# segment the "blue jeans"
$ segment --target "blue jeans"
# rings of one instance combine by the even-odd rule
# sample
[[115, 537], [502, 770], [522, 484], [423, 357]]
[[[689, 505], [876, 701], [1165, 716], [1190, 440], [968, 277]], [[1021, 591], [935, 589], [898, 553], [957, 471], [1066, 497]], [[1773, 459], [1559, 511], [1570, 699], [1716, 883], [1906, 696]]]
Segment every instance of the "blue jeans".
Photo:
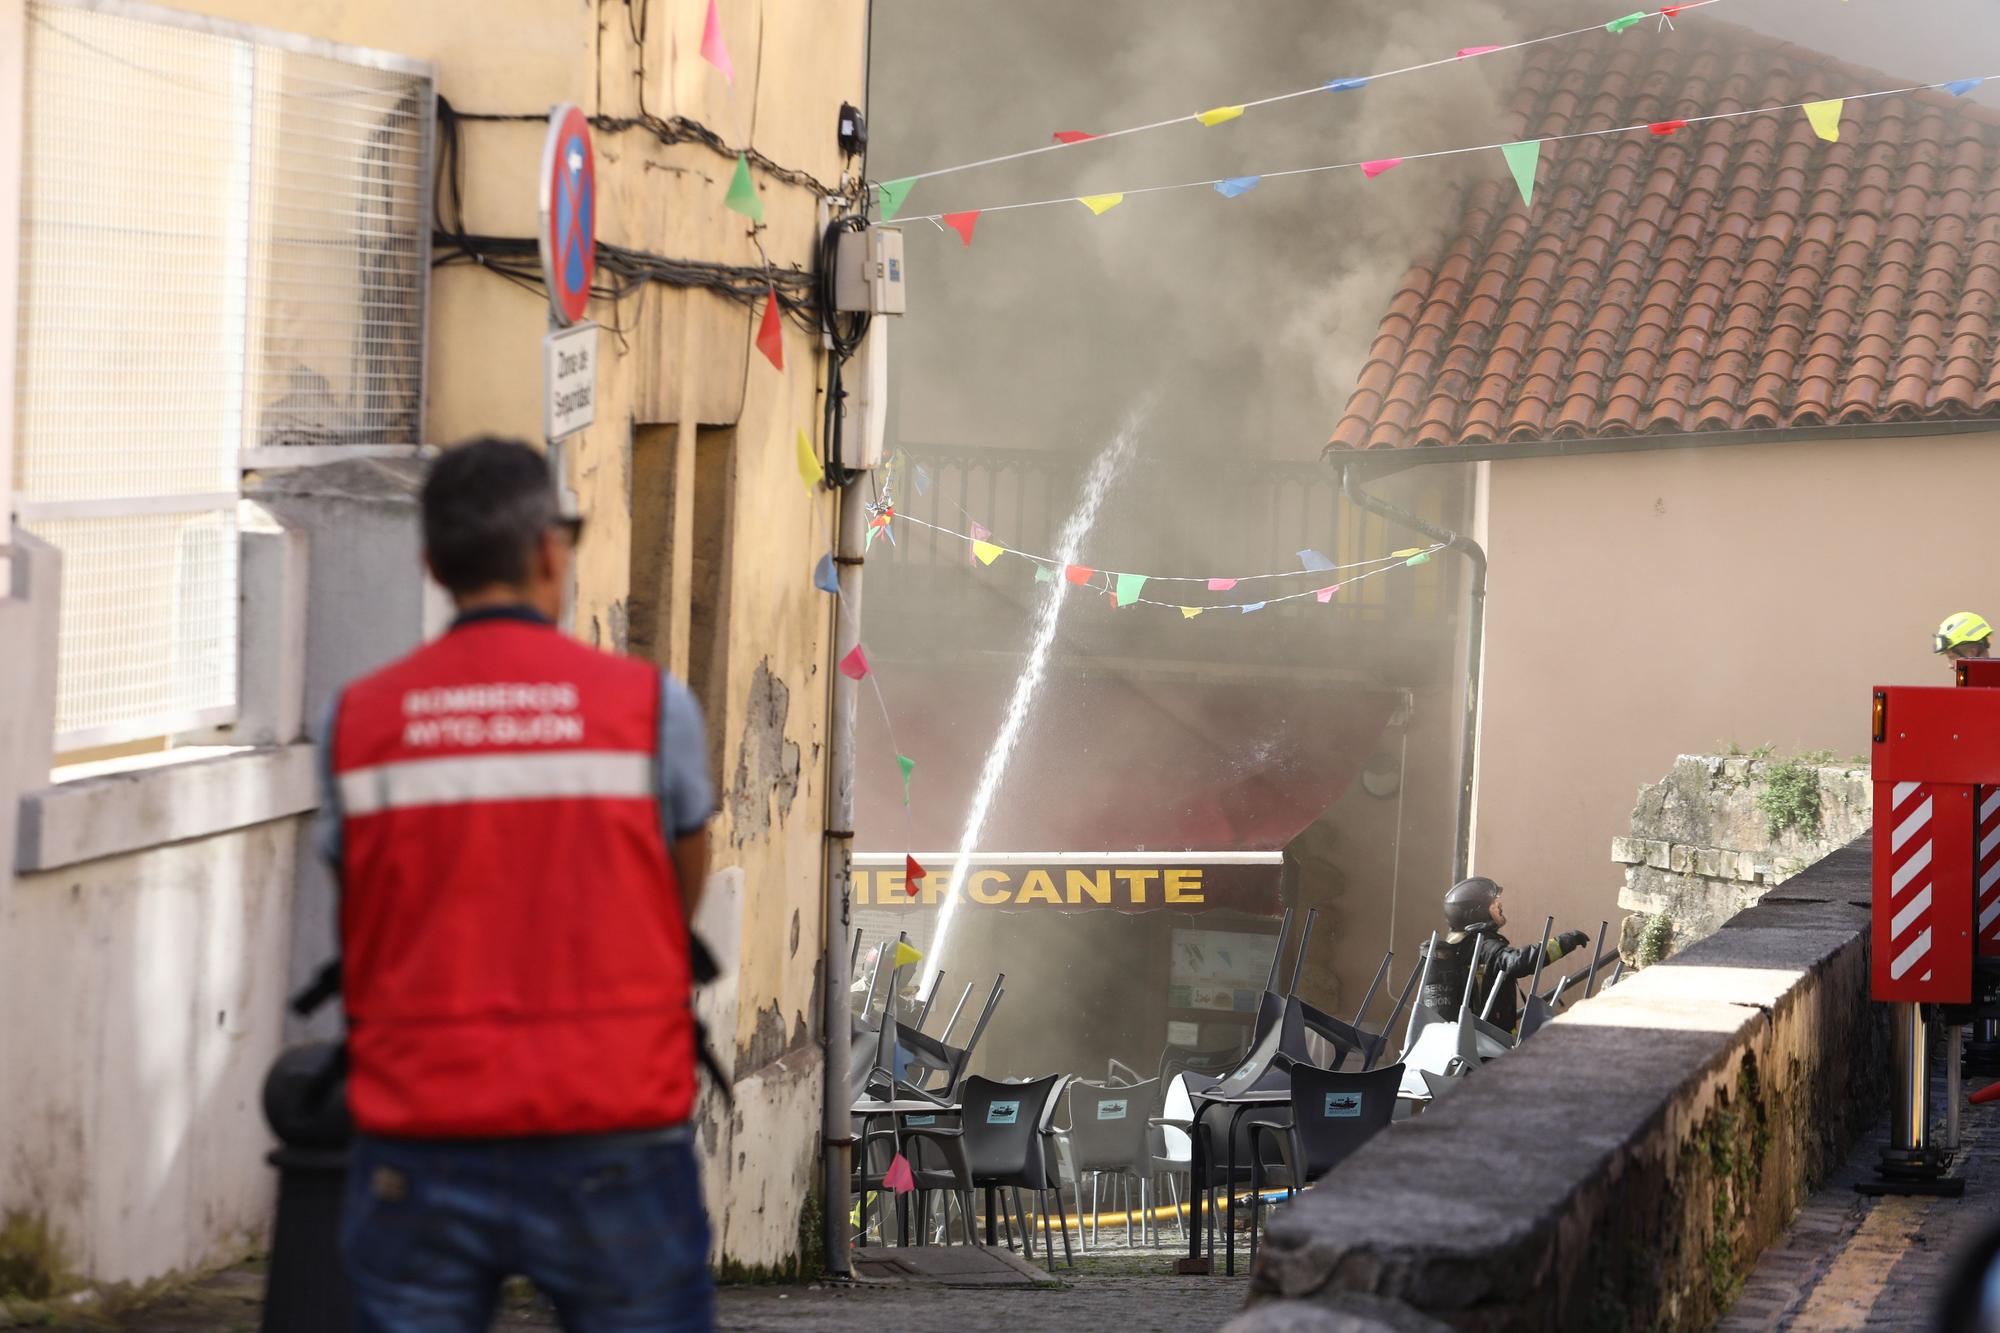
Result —
[[489, 1141], [409, 1141], [356, 1138], [343, 1205], [342, 1248], [353, 1284], [358, 1333], [483, 1333], [491, 1324], [503, 1280], [524, 1275], [550, 1299], [568, 1333], [675, 1333], [713, 1329], [713, 1286], [707, 1267], [709, 1233], [690, 1134], [684, 1129], [662, 1136]]

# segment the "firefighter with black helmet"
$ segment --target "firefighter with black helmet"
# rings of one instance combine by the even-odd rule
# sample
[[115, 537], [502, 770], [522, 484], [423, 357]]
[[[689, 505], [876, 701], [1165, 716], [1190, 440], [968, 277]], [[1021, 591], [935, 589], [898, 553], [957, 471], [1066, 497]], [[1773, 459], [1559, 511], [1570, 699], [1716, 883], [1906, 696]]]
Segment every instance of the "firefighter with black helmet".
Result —
[[1448, 933], [1437, 940], [1422, 998], [1433, 1011], [1447, 1018], [1455, 1017], [1466, 989], [1468, 970], [1476, 968], [1478, 980], [1473, 992], [1473, 1013], [1481, 1013], [1488, 991], [1497, 984], [1502, 988], [1488, 1020], [1504, 1030], [1512, 1031], [1518, 1022], [1518, 1005], [1513, 981], [1533, 975], [1539, 961], [1553, 962], [1584, 946], [1590, 937], [1581, 930], [1570, 930], [1545, 943], [1514, 948], [1500, 931], [1507, 919], [1501, 900], [1504, 889], [1489, 877], [1472, 877], [1455, 884], [1443, 898]]

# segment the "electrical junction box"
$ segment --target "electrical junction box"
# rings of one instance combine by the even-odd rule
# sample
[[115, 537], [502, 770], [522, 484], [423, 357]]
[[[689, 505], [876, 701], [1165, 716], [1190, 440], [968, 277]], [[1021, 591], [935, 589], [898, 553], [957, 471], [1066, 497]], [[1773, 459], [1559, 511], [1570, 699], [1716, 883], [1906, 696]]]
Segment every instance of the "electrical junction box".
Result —
[[838, 236], [835, 271], [835, 304], [838, 311], [876, 315], [899, 315], [906, 312], [902, 232], [897, 228], [871, 227], [861, 231], [844, 231]]

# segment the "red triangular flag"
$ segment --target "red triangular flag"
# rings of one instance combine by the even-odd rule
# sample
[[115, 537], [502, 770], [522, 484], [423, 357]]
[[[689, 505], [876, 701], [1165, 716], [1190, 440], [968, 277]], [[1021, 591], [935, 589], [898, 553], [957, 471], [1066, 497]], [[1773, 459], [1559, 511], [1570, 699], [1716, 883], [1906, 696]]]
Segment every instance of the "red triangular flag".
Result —
[[1653, 136], [1660, 137], [1670, 136], [1680, 129], [1685, 128], [1688, 122], [1684, 120], [1678, 119], [1652, 123], [1648, 127], [1650, 132]]
[[972, 242], [974, 228], [981, 210], [942, 214], [942, 221], [961, 235], [963, 245], [968, 247]]
[[1055, 141], [1065, 144], [1073, 144], [1093, 139], [1098, 136], [1092, 133], [1073, 131], [1057, 131], [1052, 135]]
[[883, 1185], [898, 1195], [909, 1193], [916, 1189], [911, 1166], [903, 1154], [897, 1152], [884, 1174]]
[[784, 370], [782, 334], [778, 299], [774, 289], [770, 288], [765, 311], [755, 341], [757, 347], [778, 370]]
[[870, 667], [862, 647], [857, 644], [853, 650], [840, 661], [838, 668], [841, 673], [857, 681], [867, 676]]
[[1066, 565], [1064, 569], [1065, 576], [1069, 583], [1080, 585], [1087, 584], [1094, 577], [1095, 571], [1091, 568], [1078, 565]]
[[906, 853], [906, 873], [905, 877], [907, 892], [913, 896], [918, 892], [918, 886], [927, 876], [927, 870], [911, 855]]

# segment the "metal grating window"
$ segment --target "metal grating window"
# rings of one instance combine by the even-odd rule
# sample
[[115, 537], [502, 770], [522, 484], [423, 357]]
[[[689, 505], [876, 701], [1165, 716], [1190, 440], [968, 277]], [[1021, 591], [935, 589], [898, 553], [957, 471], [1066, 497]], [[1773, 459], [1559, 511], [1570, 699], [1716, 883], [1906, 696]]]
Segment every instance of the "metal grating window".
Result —
[[421, 442], [433, 77], [428, 65], [135, 5], [30, 0], [24, 156], [14, 505], [21, 524], [64, 552], [57, 733], [63, 750], [172, 733], [230, 720], [237, 702], [238, 556], [236, 513], [242, 457], [254, 448]]

